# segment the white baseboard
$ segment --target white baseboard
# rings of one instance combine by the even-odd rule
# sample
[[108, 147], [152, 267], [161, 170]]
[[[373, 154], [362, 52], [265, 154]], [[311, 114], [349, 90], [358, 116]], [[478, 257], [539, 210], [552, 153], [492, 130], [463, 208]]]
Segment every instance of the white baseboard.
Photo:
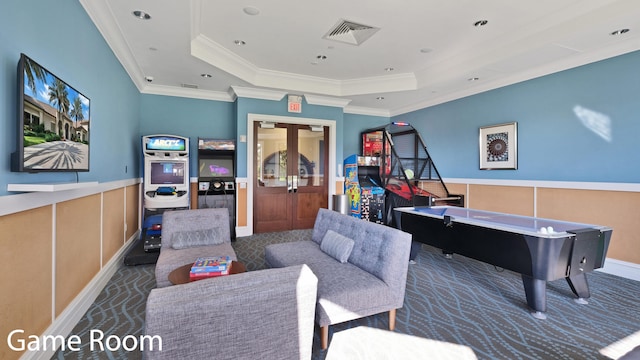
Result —
[[247, 226], [242, 226], [244, 227], [237, 226], [236, 229], [236, 237], [242, 237], [251, 236], [253, 233], [252, 228], [251, 228]]
[[619, 276], [638, 281], [640, 281], [640, 264], [637, 264], [614, 259], [607, 258], [603, 268], [598, 270], [606, 273]]
[[[138, 239], [140, 230], [138, 230], [116, 254], [85, 287], [41, 335], [42, 336], [61, 336], [66, 339], [71, 333], [73, 329], [82, 318], [117, 270], [123, 266], [123, 257]], [[58, 348], [38, 351], [27, 351], [22, 355], [21, 360], [49, 360], [54, 355]]]

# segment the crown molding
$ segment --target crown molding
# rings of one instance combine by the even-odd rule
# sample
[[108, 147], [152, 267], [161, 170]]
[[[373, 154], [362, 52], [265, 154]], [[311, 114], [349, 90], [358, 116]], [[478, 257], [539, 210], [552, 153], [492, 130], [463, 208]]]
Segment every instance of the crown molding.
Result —
[[191, 55], [236, 77], [252, 85], [269, 88], [285, 89], [295, 92], [309, 92], [332, 96], [345, 96], [387, 92], [404, 91], [417, 89], [417, 79], [414, 73], [408, 73], [374, 77], [345, 80], [338, 80], [260, 68], [237, 55], [202, 34], [197, 34], [191, 42]]
[[416, 75], [413, 73], [404, 73], [400, 74], [353, 79], [341, 81], [341, 87], [340, 96], [348, 96], [385, 93], [403, 91], [418, 90], [418, 81]]
[[144, 94], [161, 95], [167, 96], [191, 98], [195, 99], [210, 100], [229, 102], [235, 101], [235, 98], [228, 92], [224, 92], [207, 90], [184, 88], [171, 86], [157, 85], [149, 85], [147, 84], [139, 91]]
[[191, 0], [190, 5], [191, 11], [190, 18], [191, 44], [190, 49], [191, 55], [236, 77], [252, 85], [265, 88], [284, 89], [288, 91], [319, 94], [333, 96], [344, 96], [412, 90], [417, 89], [417, 80], [415, 74], [410, 73], [364, 78], [341, 80], [312, 76], [261, 68], [236, 54], [211, 39], [202, 33], [201, 25], [204, 21], [201, 17], [203, 12], [198, 10], [202, 9], [203, 0]]
[[247, 87], [235, 86], [231, 86], [232, 90], [237, 97], [244, 98], [251, 98], [267, 100], [278, 101], [282, 100], [287, 94], [287, 91], [272, 90], [255, 88]]
[[335, 107], [343, 108], [348, 105], [351, 101], [351, 99], [347, 99], [332, 97], [328, 97], [316, 95], [308, 94], [304, 94], [305, 99], [308, 104]]
[[344, 109], [344, 113], [360, 115], [374, 116], [390, 118], [392, 113], [387, 109], [380, 109], [363, 107], [353, 106], [346, 106]]
[[256, 75], [260, 69], [251, 63], [210, 39], [202, 34], [198, 34], [191, 42], [190, 51], [191, 55], [226, 72], [235, 76], [251, 84], [255, 85], [255, 81]]
[[117, 22], [108, 2], [103, 1], [83, 0], [78, 0], [94, 24], [111, 49], [114, 54], [140, 92], [144, 86], [144, 74], [135, 59], [127, 43], [122, 35], [121, 30], [116, 26]]
[[500, 88], [573, 69], [582, 66], [613, 58], [619, 56], [638, 51], [637, 44], [627, 41], [614, 44], [610, 46], [602, 48], [597, 51], [578, 53], [568, 58], [560, 59], [554, 62], [529, 69], [510, 76], [500, 76], [491, 81], [484, 82], [479, 82], [476, 86], [455, 91], [424, 101], [419, 101], [403, 107], [391, 109], [391, 116], [395, 116], [400, 115], [445, 103]]

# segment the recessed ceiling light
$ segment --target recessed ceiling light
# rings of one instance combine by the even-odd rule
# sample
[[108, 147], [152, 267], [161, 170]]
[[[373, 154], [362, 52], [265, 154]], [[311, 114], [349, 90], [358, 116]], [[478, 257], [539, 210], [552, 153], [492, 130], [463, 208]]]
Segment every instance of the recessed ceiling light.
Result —
[[317, 55], [317, 57], [316, 58], [320, 60], [326, 60], [327, 58], [327, 56], [323, 55]]
[[433, 51], [432, 49], [428, 48], [424, 48], [420, 49], [420, 52], [423, 53], [429, 53]]
[[234, 43], [239, 46], [247, 45], [246, 44], [246, 42], [242, 40], [235, 40]]
[[480, 80], [479, 79], [478, 77], [473, 77], [466, 79], [471, 82], [476, 81]]
[[159, 50], [155, 47], [149, 47], [149, 50], [152, 51], [156, 51]]
[[244, 9], [243, 7], [243, 12], [248, 15], [254, 16], [259, 14], [260, 12], [261, 11], [257, 8], [253, 7], [245, 7]]
[[625, 28], [623, 29], [615, 30], [609, 34], [614, 36], [624, 34], [630, 31], [630, 29]]
[[210, 74], [206, 73], [202, 73], [200, 76], [204, 78], [210, 78], [213, 76]]
[[380, 101], [386, 99], [382, 96], [378, 96], [379, 97], [375, 97], [377, 98], [375, 99]]
[[476, 27], [480, 27], [484, 26], [488, 24], [488, 20], [479, 20], [474, 23], [475, 28]]
[[147, 20], [151, 19], [151, 16], [147, 13], [142, 11], [137, 10], [132, 12], [132, 14], [136, 17], [142, 20]]
[[384, 69], [387, 73], [388, 72], [394, 71], [394, 68], [392, 67], [387, 67]]

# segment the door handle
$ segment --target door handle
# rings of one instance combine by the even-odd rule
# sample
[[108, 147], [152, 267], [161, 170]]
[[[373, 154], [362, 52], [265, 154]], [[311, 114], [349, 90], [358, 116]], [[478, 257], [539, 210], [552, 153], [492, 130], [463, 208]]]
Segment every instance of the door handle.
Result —
[[287, 175], [287, 190], [289, 193], [292, 192], [293, 188], [293, 176], [289, 175], [288, 177]]
[[297, 192], [298, 188], [298, 177], [297, 175], [293, 175], [292, 178], [292, 186], [293, 192]]

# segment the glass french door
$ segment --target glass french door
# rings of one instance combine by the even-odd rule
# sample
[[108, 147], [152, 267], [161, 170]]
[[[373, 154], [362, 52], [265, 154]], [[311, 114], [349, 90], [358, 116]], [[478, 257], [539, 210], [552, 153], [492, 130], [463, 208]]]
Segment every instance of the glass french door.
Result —
[[254, 126], [254, 217], [254, 233], [258, 233], [312, 228], [319, 208], [326, 208], [328, 204], [328, 127], [291, 124], [272, 124], [265, 126], [255, 121]]

